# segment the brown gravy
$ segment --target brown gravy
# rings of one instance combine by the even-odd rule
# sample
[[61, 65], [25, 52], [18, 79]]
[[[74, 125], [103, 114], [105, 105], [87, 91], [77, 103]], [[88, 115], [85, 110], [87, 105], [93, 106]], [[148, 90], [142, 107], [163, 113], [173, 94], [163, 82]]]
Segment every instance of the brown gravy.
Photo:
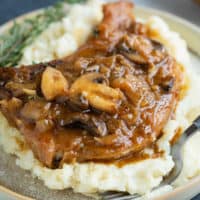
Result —
[[[151, 147], [162, 133], [162, 129], [174, 111], [179, 100], [183, 82], [183, 72], [177, 63], [168, 53], [162, 44], [149, 38], [145, 26], [135, 22], [132, 10], [134, 6], [130, 3], [121, 1], [104, 5], [104, 19], [95, 30], [95, 34], [91, 35], [85, 44], [78, 49], [74, 54], [65, 58], [51, 62], [17, 68], [0, 68], [0, 88], [1, 110], [12, 126], [16, 127], [24, 136], [27, 143], [39, 160], [48, 167], [53, 168], [61, 167], [63, 163], [81, 162], [92, 162], [114, 163], [120, 166], [130, 162], [149, 158], [143, 152], [146, 147]], [[153, 157], [159, 156], [163, 153], [155, 151]]]

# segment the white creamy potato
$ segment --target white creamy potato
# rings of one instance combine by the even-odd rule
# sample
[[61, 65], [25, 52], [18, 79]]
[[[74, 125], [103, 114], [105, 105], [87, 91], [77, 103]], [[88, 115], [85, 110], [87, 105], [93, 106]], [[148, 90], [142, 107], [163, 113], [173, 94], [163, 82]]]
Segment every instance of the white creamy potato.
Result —
[[[185, 98], [178, 104], [174, 119], [169, 121], [164, 129], [164, 134], [158, 141], [159, 148], [165, 151], [164, 156], [154, 159], [147, 159], [139, 162], [126, 164], [120, 168], [114, 165], [98, 164], [94, 163], [78, 164], [64, 164], [63, 169], [49, 169], [43, 166], [33, 155], [32, 151], [27, 148], [22, 135], [14, 128], [10, 127], [3, 115], [0, 115], [0, 144], [7, 153], [15, 154], [17, 157], [16, 163], [22, 168], [31, 171], [33, 175], [44, 181], [45, 185], [52, 189], [58, 189], [73, 188], [76, 192], [87, 193], [94, 193], [100, 191], [112, 190], [125, 191], [132, 193], [138, 193], [147, 195], [143, 198], [150, 198], [155, 195], [171, 190], [172, 186], [167, 186], [158, 191], [151, 194], [149, 193], [152, 188], [158, 185], [162, 180], [163, 176], [167, 174], [174, 166], [173, 160], [169, 154], [170, 148], [170, 141], [173, 137], [177, 128], [181, 126], [184, 130], [190, 124], [195, 115], [200, 113], [196, 108], [200, 107], [199, 98], [200, 100], [200, 80], [191, 69], [188, 50], [185, 41], [176, 33], [170, 30], [167, 24], [160, 17], [151, 17], [145, 22], [151, 33], [153, 38], [163, 43], [166, 47], [171, 55], [175, 57], [178, 62], [183, 65], [190, 77], [190, 88]], [[25, 49], [23, 57], [19, 64], [32, 64], [32, 62], [43, 62], [48, 61], [66, 56], [74, 52], [86, 39], [91, 32], [93, 27], [101, 21], [102, 17], [102, 3], [98, 0], [93, 0], [84, 5], [75, 5], [71, 6], [69, 13], [62, 21], [53, 24], [35, 40], [35, 42]], [[184, 159], [185, 165], [182, 173], [180, 177], [176, 182], [176, 186], [180, 185], [191, 178], [200, 174], [200, 160], [198, 154], [194, 154], [200, 151], [200, 133], [189, 140], [184, 149]]]
[[67, 16], [60, 21], [55, 23], [52, 23], [47, 30], [46, 30], [36, 39], [34, 43], [27, 47], [24, 52], [23, 57], [20, 62], [20, 64], [32, 64], [33, 61], [37, 63], [40, 62], [44, 62], [63, 57], [72, 53], [85, 41], [91, 32], [92, 28], [100, 22], [103, 16], [102, 9], [101, 10], [102, 1], [94, 0], [96, 1], [90, 1], [85, 5], [78, 5], [80, 4], [71, 5], [70, 10], [65, 12], [67, 12]]

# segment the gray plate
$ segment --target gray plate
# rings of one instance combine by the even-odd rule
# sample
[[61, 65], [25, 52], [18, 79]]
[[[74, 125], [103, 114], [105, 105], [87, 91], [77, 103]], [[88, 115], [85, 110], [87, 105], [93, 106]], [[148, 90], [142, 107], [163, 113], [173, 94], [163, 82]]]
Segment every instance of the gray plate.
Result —
[[[39, 200], [51, 200], [55, 199], [64, 200], [88, 200], [92, 198], [77, 194], [74, 193], [70, 190], [59, 191], [51, 190], [45, 187], [42, 182], [36, 179], [32, 178], [31, 174], [15, 165], [15, 157], [6, 154], [0, 150], [0, 199], [7, 200], [22, 199], [27, 200], [31, 199], [27, 197], [30, 197]], [[199, 54], [200, 56], [200, 32], [199, 28], [181, 19], [169, 14], [155, 10], [145, 8], [137, 7], [135, 11], [136, 15], [142, 18], [146, 18], [151, 15], [158, 15], [162, 17], [170, 24], [171, 28], [175, 30], [181, 34], [187, 42], [191, 50], [197, 54], [195, 55], [193, 54], [192, 58], [192, 62], [196, 65], [200, 62], [200, 58], [196, 55]], [[200, 178], [197, 177], [184, 186], [174, 189], [173, 191], [161, 196], [156, 199], [169, 200], [179, 199], [183, 200], [189, 199], [196, 195], [200, 190]]]

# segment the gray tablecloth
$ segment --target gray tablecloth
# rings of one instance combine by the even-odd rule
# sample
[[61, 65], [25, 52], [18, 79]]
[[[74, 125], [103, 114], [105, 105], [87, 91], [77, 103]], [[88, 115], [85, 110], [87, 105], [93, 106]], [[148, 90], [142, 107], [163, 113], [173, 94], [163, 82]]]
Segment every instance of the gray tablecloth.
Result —
[[[186, 19], [199, 26], [200, 26], [200, 5], [197, 5], [194, 1], [190, 0], [134, 0], [135, 4], [155, 8], [166, 11], [170, 12], [176, 15]], [[9, 20], [22, 14], [33, 10], [36, 9], [47, 6], [55, 2], [55, 0], [0, 0], [0, 24], [2, 24]], [[200, 200], [200, 195], [199, 195], [192, 200]]]

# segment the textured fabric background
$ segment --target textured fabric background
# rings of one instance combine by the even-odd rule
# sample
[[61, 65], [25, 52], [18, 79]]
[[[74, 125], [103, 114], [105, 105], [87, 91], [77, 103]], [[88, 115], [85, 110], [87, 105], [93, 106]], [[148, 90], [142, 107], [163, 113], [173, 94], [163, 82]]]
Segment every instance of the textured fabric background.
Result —
[[[199, 26], [200, 26], [200, 5], [199, 5], [192, 0], [134, 0], [135, 4], [139, 5], [146, 6], [163, 10], [170, 12], [176, 15], [186, 19], [191, 22]], [[36, 9], [47, 6], [57, 1], [53, 0], [0, 0], [0, 24], [2, 24], [9, 20], [22, 14], [33, 10]], [[193, 199], [194, 200], [200, 200], [200, 195]], [[5, 197], [0, 198], [1, 199]]]

